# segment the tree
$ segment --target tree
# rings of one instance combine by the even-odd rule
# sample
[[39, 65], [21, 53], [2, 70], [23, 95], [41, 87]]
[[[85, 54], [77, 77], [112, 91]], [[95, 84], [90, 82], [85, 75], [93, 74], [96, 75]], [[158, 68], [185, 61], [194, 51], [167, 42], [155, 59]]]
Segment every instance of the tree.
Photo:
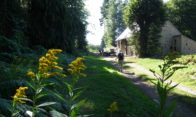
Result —
[[116, 33], [116, 38], [124, 31], [126, 27], [125, 23], [123, 19], [123, 10], [126, 5], [126, 1], [124, 1], [124, 4], [122, 1], [118, 1], [117, 3], [116, 18], [117, 18], [116, 21], [117, 28], [116, 31], [117, 35]]
[[20, 0], [2, 0], [0, 6], [0, 18], [1, 16], [0, 21], [0, 35], [2, 35], [9, 38], [13, 37], [15, 33], [15, 30], [18, 29], [22, 19], [22, 13], [23, 15], [22, 8], [20, 6]]
[[101, 41], [100, 49], [101, 47], [101, 49], [105, 48], [105, 43], [103, 38]]
[[194, 40], [196, 40], [196, 9], [196, 1], [194, 0], [171, 0], [166, 4], [167, 8], [167, 12], [169, 20], [185, 35], [193, 39]]
[[157, 25], [156, 26], [161, 28], [161, 24], [163, 24], [165, 18], [164, 17], [164, 11], [163, 4], [161, 0], [131, 0], [126, 7], [125, 11], [124, 16], [125, 21], [128, 26], [134, 29], [136, 26], [137, 30], [139, 26], [139, 45], [140, 47], [139, 51], [140, 57], [145, 57], [149, 56], [149, 53], [147, 53], [151, 50], [148, 50], [149, 38], [150, 27], [153, 25]]
[[[25, 10], [22, 6], [22, 4], [21, 0], [2, 0], [0, 6], [0, 53], [14, 53], [20, 54], [20, 50], [25, 48], [22, 47], [25, 46], [26, 46], [26, 40], [24, 32], [26, 28], [25, 15]], [[8, 56], [4, 54], [4, 55], [1, 54], [1, 56], [8, 57]]]
[[[9, 42], [13, 41], [13, 43], [19, 44], [25, 46], [32, 47], [32, 48], [36, 45], [40, 45], [47, 49], [52, 48], [59, 48], [64, 50], [69, 53], [73, 53], [77, 49], [86, 49], [86, 27], [87, 23], [86, 21], [87, 13], [84, 7], [84, 0], [2, 0], [0, 6], [0, 37], [1, 35], [0, 41], [4, 41], [5, 39]], [[0, 46], [6, 47], [8, 45], [2, 44]]]
[[123, 5], [123, 4], [122, 0], [104, 0], [103, 4], [101, 8], [102, 17], [100, 21], [101, 21], [101, 24], [104, 24], [104, 28], [105, 32], [103, 37], [104, 41], [106, 47], [115, 46], [116, 46], [115, 41], [118, 36], [122, 33], [125, 28], [125, 24], [122, 17]]
[[[111, 1], [106, 1], [108, 2], [104, 4], [106, 4], [104, 9], [103, 16], [104, 22], [103, 20], [104, 25], [104, 29], [105, 31], [104, 36], [106, 47], [115, 46], [115, 37], [116, 23], [115, 19], [116, 21], [115, 9], [116, 11], [116, 4], [115, 0], [109, 0]], [[103, 6], [104, 8], [104, 5]]]
[[28, 14], [29, 14], [28, 22], [29, 24], [28, 29], [30, 41], [31, 46], [37, 45], [41, 45], [48, 49], [51, 48], [57, 48], [64, 49], [69, 53], [73, 53], [74, 49], [79, 48], [85, 48], [86, 44], [85, 40], [86, 30], [86, 24], [85, 20], [86, 16], [84, 8], [84, 4], [83, 1], [79, 0], [31, 0], [29, 6], [29, 10]]

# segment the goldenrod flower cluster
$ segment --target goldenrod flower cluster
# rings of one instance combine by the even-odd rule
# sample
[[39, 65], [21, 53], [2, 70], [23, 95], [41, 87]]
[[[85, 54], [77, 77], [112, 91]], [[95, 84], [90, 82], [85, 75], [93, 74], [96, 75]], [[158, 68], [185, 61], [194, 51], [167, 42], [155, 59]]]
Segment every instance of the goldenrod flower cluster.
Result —
[[34, 72], [27, 72], [27, 75], [33, 78], [36, 76]]
[[39, 72], [43, 73], [46, 72], [51, 71], [53, 67], [54, 68], [57, 68], [58, 70], [62, 70], [64, 69], [58, 66], [57, 67], [58, 63], [55, 61], [59, 58], [55, 56], [57, 55], [55, 54], [62, 52], [62, 50], [58, 49], [51, 49], [47, 51], [49, 52], [47, 53], [46, 54], [46, 55], [40, 58], [39, 61]]
[[80, 57], [77, 58], [77, 59], [71, 62], [72, 63], [68, 65], [71, 67], [67, 70], [72, 74], [75, 74], [76, 75], [85, 77], [87, 75], [83, 73], [79, 73], [82, 71], [80, 70], [85, 70], [86, 68], [86, 67], [83, 62], [84, 60], [84, 58]]
[[[51, 49], [49, 50], [48, 51], [45, 56], [41, 57], [39, 60], [39, 65], [38, 72], [42, 79], [43, 78], [47, 78], [53, 76], [67, 77], [66, 76], [66, 75], [59, 72], [52, 72], [53, 69], [61, 71], [63, 71], [63, 68], [57, 65], [59, 64], [56, 62], [58, 59], [58, 57], [56, 57], [56, 53], [57, 54], [61, 52], [63, 51], [59, 49]], [[34, 76], [35, 78], [35, 73], [31, 72], [28, 72], [27, 75], [33, 78]]]
[[108, 109], [109, 113], [110, 111], [111, 113], [119, 110], [117, 104], [117, 102], [113, 102]]
[[26, 98], [27, 97], [25, 93], [25, 90], [29, 89], [27, 88], [29, 87], [18, 87], [20, 88], [16, 90], [16, 93], [13, 98], [14, 100], [14, 102], [21, 103], [26, 103], [26, 102], [19, 99], [17, 98]]

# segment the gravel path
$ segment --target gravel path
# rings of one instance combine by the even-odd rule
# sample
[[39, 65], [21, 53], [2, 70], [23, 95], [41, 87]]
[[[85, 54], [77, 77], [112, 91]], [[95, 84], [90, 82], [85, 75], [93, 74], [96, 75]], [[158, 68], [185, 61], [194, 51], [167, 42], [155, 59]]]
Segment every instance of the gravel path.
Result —
[[[127, 78], [135, 85], [146, 95], [150, 97], [150, 98], [154, 100], [158, 100], [158, 96], [155, 88], [152, 84], [147, 81], [140, 78], [134, 75], [136, 74], [132, 73], [131, 73], [124, 71], [124, 73], [120, 73]], [[191, 108], [189, 108], [189, 105], [178, 101], [177, 104], [175, 112], [175, 115], [177, 115], [177, 117], [196, 117], [196, 111], [195, 111]], [[146, 74], [154, 76], [152, 75], [154, 74], [147, 70], [142, 67], [135, 64], [129, 64], [131, 63], [125, 65], [130, 65], [132, 67], [136, 69], [141, 70]], [[196, 92], [187, 88], [186, 88], [182, 86], [178, 86], [179, 89], [187, 92], [187, 91], [192, 94], [196, 95]], [[114, 66], [118, 68], [118, 64], [114, 61], [114, 58], [108, 57], [103, 58], [107, 61], [111, 62]], [[171, 101], [180, 96], [176, 95], [171, 95], [173, 96], [169, 96], [169, 101]], [[175, 83], [171, 84], [173, 85], [177, 84]]]

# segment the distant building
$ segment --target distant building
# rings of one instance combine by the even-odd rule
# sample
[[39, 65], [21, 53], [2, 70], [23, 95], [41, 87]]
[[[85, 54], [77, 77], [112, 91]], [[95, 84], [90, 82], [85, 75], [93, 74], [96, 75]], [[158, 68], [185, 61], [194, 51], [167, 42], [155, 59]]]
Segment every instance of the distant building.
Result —
[[[163, 27], [162, 28], [160, 41], [162, 53], [162, 55], [165, 55], [169, 53], [169, 52], [176, 51], [180, 52], [182, 54], [196, 54], [196, 41], [193, 40], [181, 34], [178, 30], [170, 21], [166, 21]], [[122, 34], [116, 39], [117, 47], [118, 50], [122, 50], [122, 52], [126, 55], [135, 55], [133, 48], [133, 46], [128, 44], [128, 43], [127, 39], [133, 37], [133, 31], [128, 28], [126, 28]]]

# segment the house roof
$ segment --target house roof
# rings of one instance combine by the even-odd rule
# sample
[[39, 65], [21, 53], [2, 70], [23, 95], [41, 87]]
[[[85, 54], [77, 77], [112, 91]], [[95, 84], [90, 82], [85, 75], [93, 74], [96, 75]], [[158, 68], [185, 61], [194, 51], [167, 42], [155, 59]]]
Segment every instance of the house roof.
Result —
[[121, 34], [115, 41], [117, 41], [121, 40], [126, 39], [132, 36], [133, 32], [134, 31], [132, 31], [127, 27]]

